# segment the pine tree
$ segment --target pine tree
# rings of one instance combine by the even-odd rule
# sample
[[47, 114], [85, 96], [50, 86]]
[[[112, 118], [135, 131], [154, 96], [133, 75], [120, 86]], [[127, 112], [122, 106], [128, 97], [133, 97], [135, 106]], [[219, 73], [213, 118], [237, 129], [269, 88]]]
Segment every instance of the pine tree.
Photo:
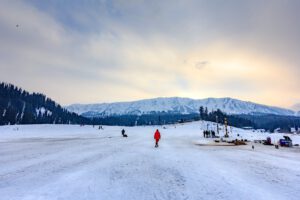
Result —
[[200, 106], [199, 111], [201, 121], [202, 119], [203, 121], [204, 115], [204, 110], [203, 106]]
[[208, 117], [208, 109], [209, 108], [205, 107], [204, 115], [204, 119], [207, 119]]

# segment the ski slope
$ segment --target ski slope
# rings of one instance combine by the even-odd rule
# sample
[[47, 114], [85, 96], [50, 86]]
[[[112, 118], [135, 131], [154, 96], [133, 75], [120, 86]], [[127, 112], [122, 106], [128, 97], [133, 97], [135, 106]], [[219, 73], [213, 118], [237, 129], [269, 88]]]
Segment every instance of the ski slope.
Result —
[[[154, 144], [153, 133], [157, 127], [152, 126], [142, 127], [125, 127], [128, 138], [121, 138], [121, 127], [111, 127], [105, 126], [103, 131], [91, 126], [82, 127], [75, 125], [42, 125], [4, 126], [0, 127], [0, 199], [7, 200], [53, 200], [57, 199], [80, 200], [94, 200], [98, 199], [113, 200], [126, 199], [131, 200], [180, 199], [231, 199], [255, 200], [264, 199], [285, 199], [294, 200], [299, 199], [300, 185], [300, 147], [274, 149], [274, 147], [255, 144], [255, 149], [251, 150], [251, 144], [244, 146], [200, 146], [199, 143], [208, 143], [209, 139], [203, 139], [202, 130], [208, 125], [204, 122], [196, 122], [182, 125], [159, 127], [162, 137], [159, 148], [155, 149]], [[263, 139], [269, 134], [236, 129], [232, 129], [231, 136], [236, 137], [237, 133], [245, 139]], [[300, 143], [300, 136], [292, 136], [294, 143]], [[272, 138], [280, 138], [282, 134], [272, 134]], [[215, 126], [210, 122], [210, 127]]]

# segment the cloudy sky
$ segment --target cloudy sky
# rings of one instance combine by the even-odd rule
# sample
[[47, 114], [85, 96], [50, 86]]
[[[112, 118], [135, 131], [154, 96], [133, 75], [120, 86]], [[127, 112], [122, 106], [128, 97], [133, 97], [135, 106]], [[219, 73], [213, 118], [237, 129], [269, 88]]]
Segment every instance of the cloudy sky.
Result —
[[201, 0], [125, 0], [92, 0], [88, 1], [70, 0], [51, 0], [47, 1], [33, 0], [2, 0], [0, 4], [0, 81], [10, 82], [30, 91], [42, 92], [62, 104], [124, 101], [148, 98], [178, 96], [195, 98], [218, 97], [231, 97], [275, 106], [290, 107], [300, 101], [300, 1], [296, 0]]

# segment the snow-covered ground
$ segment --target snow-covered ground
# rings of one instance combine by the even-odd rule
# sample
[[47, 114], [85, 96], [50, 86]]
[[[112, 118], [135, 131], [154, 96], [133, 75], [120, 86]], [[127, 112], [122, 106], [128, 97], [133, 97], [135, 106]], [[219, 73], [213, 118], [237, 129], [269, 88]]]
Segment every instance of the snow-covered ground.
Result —
[[[300, 147], [276, 149], [272, 146], [266, 146], [259, 144], [255, 144], [255, 149], [250, 148], [252, 143], [245, 146], [201, 146], [196, 144], [207, 142], [203, 137], [202, 130], [206, 128], [206, 123], [197, 122], [182, 125], [159, 127], [162, 135], [159, 148], [154, 148], [153, 133], [157, 127], [125, 127], [128, 138], [121, 138], [121, 127], [105, 127], [100, 131], [98, 127], [69, 125], [44, 125], [4, 126], [0, 127], [0, 199], [7, 200], [13, 199], [38, 200], [68, 199], [72, 200], [91, 199], [113, 200], [118, 199], [138, 200], [145, 199], [231, 199], [273, 199], [299, 199], [300, 187]], [[231, 135], [235, 137], [238, 133], [243, 139], [265, 139], [269, 134], [236, 129], [232, 129]], [[300, 144], [300, 136], [291, 136], [294, 143]], [[282, 134], [272, 134], [272, 139], [282, 137]]]

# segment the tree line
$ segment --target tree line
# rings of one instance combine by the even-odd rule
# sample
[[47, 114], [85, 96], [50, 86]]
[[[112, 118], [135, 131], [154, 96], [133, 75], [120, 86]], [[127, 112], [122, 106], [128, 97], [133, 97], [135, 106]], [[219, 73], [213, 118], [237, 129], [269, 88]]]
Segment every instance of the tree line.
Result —
[[0, 125], [15, 124], [72, 124], [89, 123], [90, 120], [68, 111], [51, 99], [42, 94], [38, 93], [30, 93], [22, 89], [11, 84], [0, 82]]
[[285, 116], [270, 114], [251, 115], [247, 115], [243, 114], [245, 115], [237, 115], [237, 117], [246, 119], [250, 120], [253, 124], [253, 128], [256, 129], [264, 129], [273, 133], [275, 129], [280, 128], [281, 131], [285, 132], [289, 132], [292, 128], [299, 129], [300, 125], [300, 117], [294, 116]]
[[234, 115], [229, 115], [223, 112], [219, 109], [215, 110], [216, 111], [212, 110], [211, 112], [208, 112], [208, 108], [206, 107], [200, 106], [199, 111], [199, 116], [201, 120], [215, 122], [223, 124], [225, 123], [225, 119], [227, 119], [227, 121], [230, 126], [241, 127], [253, 127], [254, 125], [254, 124], [251, 120]]

